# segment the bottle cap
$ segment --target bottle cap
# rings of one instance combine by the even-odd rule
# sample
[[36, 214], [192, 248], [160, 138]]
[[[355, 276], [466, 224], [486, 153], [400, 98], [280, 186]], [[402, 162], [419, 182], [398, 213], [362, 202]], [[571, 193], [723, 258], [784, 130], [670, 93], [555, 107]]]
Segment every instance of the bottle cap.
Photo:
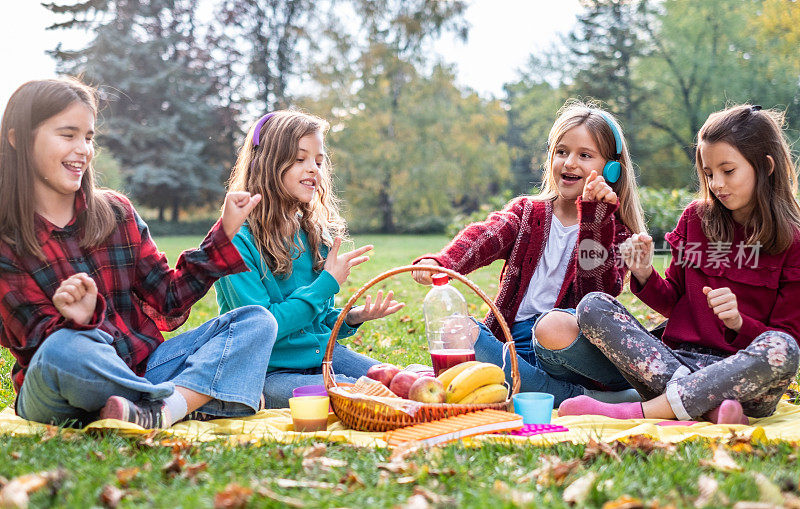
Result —
[[434, 274], [431, 278], [434, 286], [439, 286], [444, 285], [448, 283], [450, 278], [447, 274], [441, 273], [436, 273], [438, 274]]

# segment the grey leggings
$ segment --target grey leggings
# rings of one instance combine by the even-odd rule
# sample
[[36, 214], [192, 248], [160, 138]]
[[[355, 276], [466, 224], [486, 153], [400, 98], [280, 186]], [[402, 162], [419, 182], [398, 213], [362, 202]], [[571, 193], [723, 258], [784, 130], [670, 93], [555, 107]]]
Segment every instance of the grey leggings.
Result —
[[594, 292], [585, 296], [577, 307], [577, 316], [580, 328], [584, 335], [604, 353], [646, 401], [665, 393], [675, 416], [682, 420], [697, 419], [720, 404], [725, 399], [734, 399], [741, 403], [747, 416], [764, 417], [773, 413], [783, 393], [796, 375], [800, 361], [800, 348], [793, 337], [783, 332], [767, 331], [756, 337], [750, 345], [732, 355], [688, 345], [681, 349], [671, 349], [650, 333], [614, 298], [604, 293]]

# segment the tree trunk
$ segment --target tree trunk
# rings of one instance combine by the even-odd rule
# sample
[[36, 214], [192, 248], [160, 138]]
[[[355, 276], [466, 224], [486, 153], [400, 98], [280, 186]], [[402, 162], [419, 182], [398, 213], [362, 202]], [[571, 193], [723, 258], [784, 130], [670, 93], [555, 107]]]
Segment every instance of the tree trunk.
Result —
[[178, 223], [179, 219], [179, 204], [176, 200], [172, 205], [172, 222], [174, 223]]
[[162, 222], [165, 220], [165, 207], [166, 206], [162, 205], [158, 207], [158, 219], [161, 223]]

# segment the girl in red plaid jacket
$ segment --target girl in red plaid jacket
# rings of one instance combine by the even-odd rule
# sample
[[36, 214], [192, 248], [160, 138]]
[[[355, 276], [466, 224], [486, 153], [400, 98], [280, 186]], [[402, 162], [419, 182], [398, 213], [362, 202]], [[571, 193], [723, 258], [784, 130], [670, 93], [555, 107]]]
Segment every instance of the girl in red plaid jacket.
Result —
[[190, 309], [219, 277], [247, 269], [231, 240], [261, 196], [243, 192], [227, 194], [221, 218], [198, 248], [185, 251], [172, 270], [149, 236], [149, 229], [123, 195], [95, 188], [92, 163], [97, 105], [94, 90], [74, 79], [32, 81], [21, 86], [10, 98], [0, 126], [0, 343], [17, 358], [12, 374], [17, 397], [14, 408], [21, 417], [43, 423], [82, 424], [100, 417], [123, 420], [149, 428], [167, 427], [194, 410], [219, 417], [254, 414], [259, 408], [266, 369], [277, 332], [274, 318], [264, 308], [253, 306], [230, 312], [165, 342], [160, 330], [174, 330], [186, 320]]
[[[414, 263], [441, 266], [466, 274], [497, 260], [504, 260], [496, 303], [505, 321], [511, 325], [523, 390], [553, 393], [557, 404], [567, 398], [587, 393], [610, 402], [638, 397], [619, 372], [598, 349], [581, 336], [573, 310], [583, 296], [595, 290], [617, 295], [622, 291], [626, 268], [619, 260], [618, 246], [632, 234], [644, 231], [643, 213], [638, 198], [634, 171], [621, 129], [609, 113], [579, 102], [567, 102], [549, 133], [547, 160], [543, 173], [543, 189], [537, 196], [519, 196], [500, 211], [492, 213], [487, 220], [467, 226], [440, 253], [421, 256]], [[497, 339], [500, 329], [494, 315], [488, 313], [475, 346], [476, 359], [504, 366], [510, 382], [510, 362], [504, 362], [503, 344]], [[430, 285], [430, 272], [411, 273], [418, 283]]]

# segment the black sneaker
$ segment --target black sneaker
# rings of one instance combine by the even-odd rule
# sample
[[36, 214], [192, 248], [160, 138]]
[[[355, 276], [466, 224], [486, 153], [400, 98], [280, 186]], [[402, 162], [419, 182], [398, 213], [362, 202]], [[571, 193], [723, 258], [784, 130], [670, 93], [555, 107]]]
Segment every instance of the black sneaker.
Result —
[[135, 403], [125, 398], [118, 396], [111, 396], [107, 401], [105, 405], [100, 412], [100, 419], [115, 419], [136, 424], [146, 429], [163, 428], [166, 421], [166, 415], [167, 409], [162, 400], [151, 401], [142, 399]]

